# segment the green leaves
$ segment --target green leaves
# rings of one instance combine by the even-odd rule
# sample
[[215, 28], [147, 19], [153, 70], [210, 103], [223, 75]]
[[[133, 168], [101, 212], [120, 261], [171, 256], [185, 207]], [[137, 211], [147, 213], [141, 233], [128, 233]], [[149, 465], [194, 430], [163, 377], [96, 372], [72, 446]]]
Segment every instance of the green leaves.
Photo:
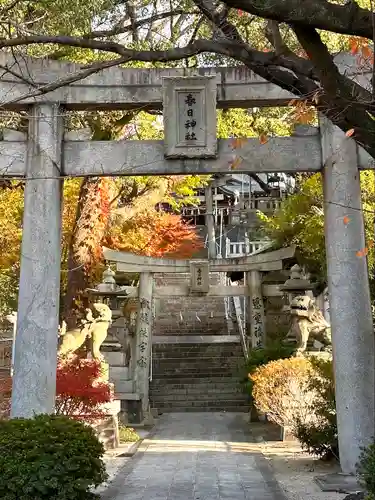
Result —
[[104, 451], [103, 445], [99, 442], [92, 428], [80, 422], [61, 416], [40, 415], [32, 419], [0, 420], [0, 498], [10, 500], [51, 500], [82, 500], [96, 497], [88, 489], [93, 486], [97, 486], [106, 480], [107, 476], [102, 458]]
[[[299, 191], [282, 202], [280, 209], [271, 218], [260, 213], [260, 219], [267, 234], [281, 246], [286, 246], [292, 244], [296, 244], [299, 259], [302, 264], [306, 265], [307, 270], [323, 281], [326, 277], [323, 198], [322, 183], [320, 173], [310, 177], [299, 185]], [[361, 173], [361, 185], [367, 243], [366, 252], [370, 273], [374, 272], [373, 223], [373, 214], [375, 207], [375, 197], [374, 176], [373, 172], [368, 171]], [[342, 217], [342, 225], [350, 224], [350, 217]], [[358, 241], [358, 256], [362, 256], [363, 250]]]

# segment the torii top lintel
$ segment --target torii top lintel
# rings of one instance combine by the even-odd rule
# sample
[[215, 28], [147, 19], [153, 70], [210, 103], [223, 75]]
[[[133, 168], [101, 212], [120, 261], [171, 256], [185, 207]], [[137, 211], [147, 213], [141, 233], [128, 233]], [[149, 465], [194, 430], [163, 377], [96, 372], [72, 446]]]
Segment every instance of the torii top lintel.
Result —
[[[147, 272], [156, 273], [190, 273], [190, 262], [194, 262], [194, 260], [174, 260], [170, 259], [141, 256], [130, 253], [116, 251], [104, 247], [103, 250], [104, 257], [106, 261], [116, 263], [118, 271], [133, 273]], [[295, 246], [291, 246], [285, 248], [249, 256], [229, 259], [219, 259], [209, 260], [209, 270], [213, 272], [219, 272], [248, 271], [252, 270], [267, 271], [281, 270], [283, 267], [283, 260], [293, 259], [295, 252]]]
[[[175, 77], [199, 75], [216, 76], [217, 90], [217, 108], [246, 108], [266, 106], [284, 106], [297, 97], [256, 75], [245, 66], [229, 67], [191, 68], [145, 69], [112, 67], [70, 84], [56, 88], [55, 84], [71, 76], [79, 75], [84, 68], [77, 64], [23, 56], [15, 58], [11, 53], [0, 53], [0, 64], [3, 69], [0, 79], [0, 102], [3, 109], [26, 109], [30, 104], [38, 102], [56, 102], [70, 109], [84, 110], [91, 109], [162, 109], [162, 77]], [[351, 54], [341, 53], [334, 58], [340, 71], [360, 81], [361, 85], [368, 86], [373, 72], [359, 67], [355, 57]], [[49, 85], [56, 89], [38, 96], [38, 89]], [[7, 67], [12, 68], [11, 72], [6, 71]]]

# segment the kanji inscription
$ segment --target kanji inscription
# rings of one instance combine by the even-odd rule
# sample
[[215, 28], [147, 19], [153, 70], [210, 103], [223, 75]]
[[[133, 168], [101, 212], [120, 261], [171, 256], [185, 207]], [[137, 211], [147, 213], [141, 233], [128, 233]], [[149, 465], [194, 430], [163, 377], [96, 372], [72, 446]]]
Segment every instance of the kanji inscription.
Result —
[[195, 76], [193, 77], [168, 77], [163, 79], [163, 98], [164, 130], [165, 134], [164, 141], [166, 158], [205, 158], [216, 157], [217, 151], [216, 124], [216, 76]]
[[206, 145], [206, 135], [203, 126], [201, 101], [202, 101], [202, 92], [191, 92], [187, 93], [183, 92], [178, 92], [178, 103], [179, 107], [178, 109], [180, 118], [179, 123], [179, 136], [178, 141], [182, 146], [184, 142], [190, 142], [195, 145]]
[[196, 292], [207, 293], [209, 290], [209, 268], [208, 261], [196, 261], [192, 260], [194, 261], [190, 261], [191, 283], [191, 291]]

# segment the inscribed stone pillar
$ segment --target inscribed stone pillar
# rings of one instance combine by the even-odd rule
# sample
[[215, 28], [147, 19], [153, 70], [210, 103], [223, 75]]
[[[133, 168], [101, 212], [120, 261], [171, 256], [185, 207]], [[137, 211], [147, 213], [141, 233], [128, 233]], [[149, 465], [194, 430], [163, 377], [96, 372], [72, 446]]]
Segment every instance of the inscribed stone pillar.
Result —
[[151, 272], [143, 272], [140, 274], [139, 289], [139, 300], [136, 324], [136, 343], [137, 341], [136, 352], [135, 383], [136, 391], [141, 396], [142, 406], [142, 411], [145, 416], [149, 408], [149, 381], [152, 344], [152, 337], [151, 333], [152, 323], [152, 299], [153, 277]]
[[361, 195], [359, 174], [357, 166], [357, 147], [354, 141], [346, 136], [324, 118], [321, 122], [324, 169], [324, 196], [326, 249], [333, 351], [340, 463], [343, 473], [354, 474], [361, 447], [371, 443], [374, 435], [374, 378], [375, 370], [374, 363], [375, 349], [367, 265], [365, 253], [365, 238], [363, 214], [361, 210]]
[[251, 347], [254, 348], [264, 345], [265, 337], [265, 318], [262, 288], [262, 282], [261, 273], [256, 270], [247, 272], [246, 276], [246, 280], [249, 292], [249, 318], [251, 342]]
[[40, 104], [32, 106], [29, 121], [25, 195], [21, 257], [21, 265], [15, 350], [11, 413], [12, 417], [31, 417], [35, 414], [54, 412], [56, 380], [57, 343], [60, 285], [60, 251], [62, 182], [60, 177], [63, 122], [59, 106], [52, 104]]
[[217, 255], [216, 246], [215, 224], [214, 220], [213, 205], [213, 195], [211, 185], [205, 188], [206, 212], [205, 216], [207, 231], [208, 251], [208, 255], [210, 259], [215, 259]]

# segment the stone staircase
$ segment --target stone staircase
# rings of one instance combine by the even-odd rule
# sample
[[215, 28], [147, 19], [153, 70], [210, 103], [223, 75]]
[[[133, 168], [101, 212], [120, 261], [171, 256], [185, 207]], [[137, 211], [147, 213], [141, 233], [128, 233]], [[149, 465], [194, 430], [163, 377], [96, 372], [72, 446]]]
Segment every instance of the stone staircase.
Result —
[[159, 413], [176, 412], [199, 412], [212, 411], [245, 412], [249, 411], [249, 401], [247, 395], [243, 392], [239, 382], [239, 373], [244, 361], [242, 349], [239, 342], [227, 342], [223, 343], [166, 343], [153, 345], [152, 380], [150, 387], [150, 400], [152, 408], [157, 409]]

